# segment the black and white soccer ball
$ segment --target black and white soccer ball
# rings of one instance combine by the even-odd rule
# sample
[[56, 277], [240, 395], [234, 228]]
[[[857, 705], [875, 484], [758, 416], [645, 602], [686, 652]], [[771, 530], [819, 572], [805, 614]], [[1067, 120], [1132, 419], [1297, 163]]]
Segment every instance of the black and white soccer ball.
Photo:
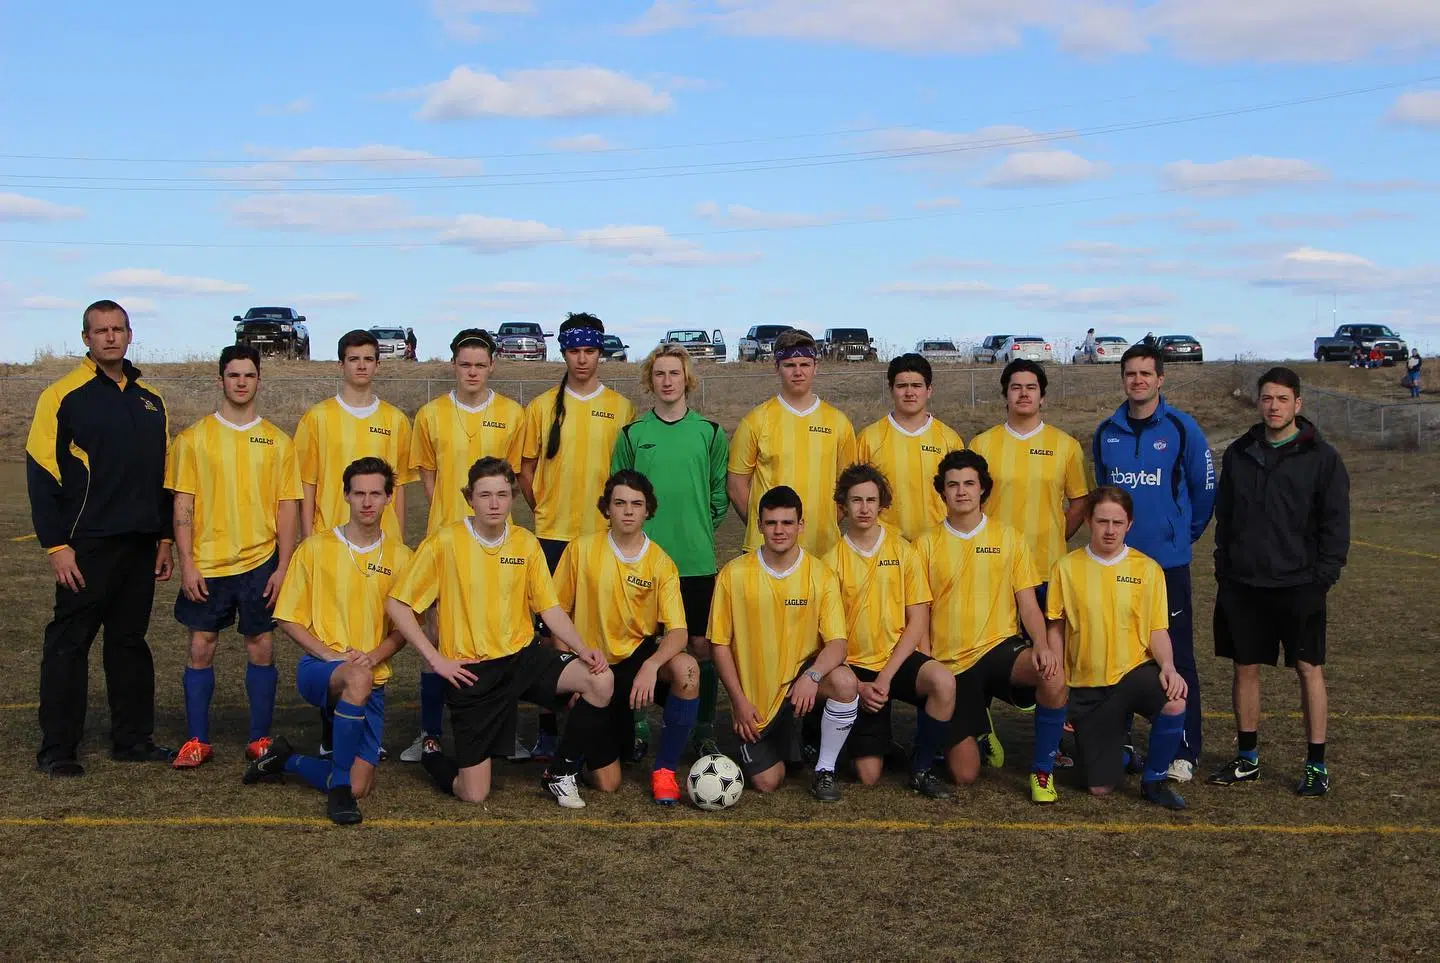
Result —
[[712, 811], [725, 809], [734, 805], [740, 799], [744, 786], [743, 773], [735, 762], [728, 757], [718, 753], [703, 756], [696, 761], [690, 770], [686, 781], [689, 796], [694, 805], [703, 810]]

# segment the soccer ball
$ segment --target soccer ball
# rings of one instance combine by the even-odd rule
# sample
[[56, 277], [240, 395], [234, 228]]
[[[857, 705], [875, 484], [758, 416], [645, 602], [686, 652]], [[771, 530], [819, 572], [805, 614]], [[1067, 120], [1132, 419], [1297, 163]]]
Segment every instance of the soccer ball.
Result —
[[689, 796], [694, 805], [703, 810], [712, 811], [731, 807], [740, 799], [744, 786], [744, 777], [739, 767], [729, 757], [719, 754], [711, 754], [699, 758], [688, 772], [687, 783]]

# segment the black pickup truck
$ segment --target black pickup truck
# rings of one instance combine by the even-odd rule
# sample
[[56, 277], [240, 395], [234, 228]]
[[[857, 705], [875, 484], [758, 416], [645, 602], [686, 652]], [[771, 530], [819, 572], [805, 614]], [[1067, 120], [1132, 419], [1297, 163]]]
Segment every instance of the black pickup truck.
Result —
[[1332, 337], [1319, 337], [1314, 340], [1314, 357], [1316, 361], [1347, 361], [1351, 359], [1357, 347], [1363, 348], [1368, 354], [1372, 348], [1378, 347], [1384, 356], [1384, 364], [1403, 364], [1409, 352], [1406, 344], [1388, 325], [1355, 323], [1339, 325]]

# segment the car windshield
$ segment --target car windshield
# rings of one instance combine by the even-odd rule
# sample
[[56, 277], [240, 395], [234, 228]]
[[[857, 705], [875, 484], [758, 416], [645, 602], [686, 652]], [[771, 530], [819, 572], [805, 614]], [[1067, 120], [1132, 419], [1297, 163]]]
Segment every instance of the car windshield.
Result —
[[786, 331], [791, 330], [791, 326], [783, 325], [760, 325], [755, 327], [755, 332], [754, 337], [759, 338], [775, 338]]
[[921, 351], [955, 351], [956, 349], [952, 342], [944, 341], [927, 341], [922, 344]]
[[253, 308], [247, 311], [244, 320], [261, 320], [265, 319], [280, 320], [290, 320], [295, 316], [290, 308], [268, 307], [262, 308]]
[[1374, 325], [1356, 327], [1355, 332], [1362, 336], [1366, 336], [1388, 338], [1394, 338], [1398, 337], [1392, 330], [1385, 326]]
[[403, 329], [395, 328], [372, 328], [370, 333], [380, 340], [405, 340], [405, 333]]
[[622, 341], [618, 336], [612, 335], [605, 335], [603, 338], [604, 345], [608, 348], [618, 348], [622, 346]]
[[1199, 343], [1191, 336], [1167, 336], [1163, 339], [1166, 343], [1175, 344], [1194, 344]]
[[683, 343], [706, 342], [708, 337], [704, 331], [696, 330], [686, 330], [682, 331], [671, 331], [668, 338], [673, 342]]
[[849, 328], [845, 329], [834, 329], [830, 339], [839, 342], [868, 342], [869, 338], [867, 329], [859, 328]]
[[498, 335], [537, 335], [541, 332], [538, 324], [530, 323], [520, 323], [508, 322], [500, 325]]

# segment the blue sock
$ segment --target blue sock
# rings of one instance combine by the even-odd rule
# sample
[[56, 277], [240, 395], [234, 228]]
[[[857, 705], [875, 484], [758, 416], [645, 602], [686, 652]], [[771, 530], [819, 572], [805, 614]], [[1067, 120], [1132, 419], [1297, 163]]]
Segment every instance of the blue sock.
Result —
[[188, 737], [196, 739], [203, 743], [209, 743], [208, 718], [210, 706], [215, 686], [214, 667], [196, 669], [187, 666], [184, 671], [183, 684], [188, 731]]
[[333, 750], [331, 762], [332, 768], [330, 780], [332, 786], [351, 785], [351, 771], [365, 728], [365, 715], [363, 707], [342, 700], [336, 703], [333, 715]]
[[442, 736], [445, 679], [436, 673], [422, 671], [420, 678], [420, 710], [422, 731], [438, 739]]
[[910, 768], [912, 772], [925, 772], [932, 768], [936, 754], [939, 749], [949, 723], [945, 721], [936, 720], [927, 713], [922, 706], [917, 711], [917, 721], [915, 738], [913, 743]]
[[677, 770], [683, 750], [697, 721], [699, 709], [699, 698], [684, 699], [672, 694], [666, 700], [662, 717], [663, 722], [653, 769]]
[[251, 663], [246, 668], [245, 684], [250, 710], [250, 727], [249, 742], [269, 736], [272, 726], [278, 678], [278, 669], [273, 665], [258, 665]]
[[298, 775], [314, 788], [321, 792], [328, 792], [332, 766], [330, 761], [299, 754], [292, 754], [284, 763], [284, 772]]
[[1154, 782], [1164, 780], [1169, 766], [1173, 762], [1184, 735], [1185, 716], [1183, 712], [1176, 715], [1159, 715], [1153, 720], [1148, 747], [1148, 757], [1142, 779], [1147, 782]]
[[1034, 750], [1032, 762], [1032, 771], [1050, 773], [1053, 769], [1055, 756], [1058, 752], [1067, 714], [1067, 707], [1052, 708], [1037, 704], [1034, 715]]

